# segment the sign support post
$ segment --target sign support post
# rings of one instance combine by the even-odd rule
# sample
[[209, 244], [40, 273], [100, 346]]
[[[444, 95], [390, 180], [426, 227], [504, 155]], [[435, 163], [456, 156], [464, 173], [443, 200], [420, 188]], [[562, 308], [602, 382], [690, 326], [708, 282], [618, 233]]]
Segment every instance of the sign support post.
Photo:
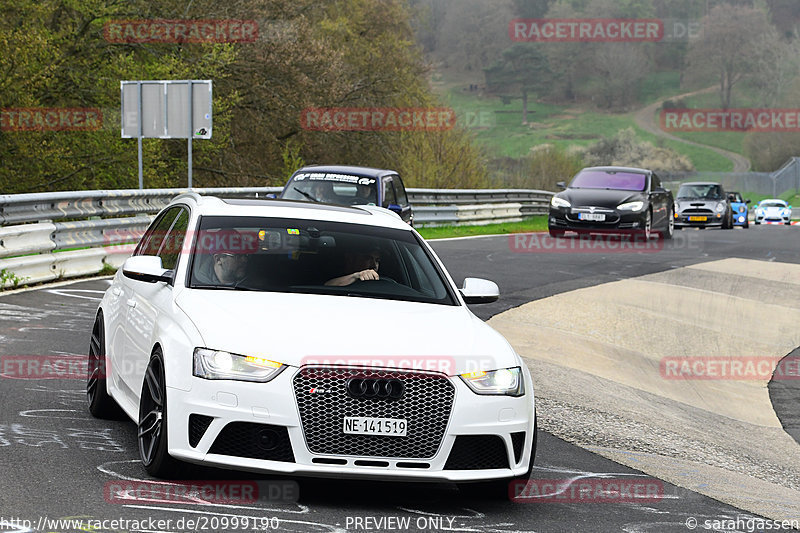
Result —
[[162, 80], [160, 81], [121, 81], [121, 138], [137, 138], [139, 188], [143, 189], [143, 138], [178, 139], [187, 139], [187, 147], [188, 189], [193, 187], [193, 138], [208, 139], [212, 138], [212, 80]]

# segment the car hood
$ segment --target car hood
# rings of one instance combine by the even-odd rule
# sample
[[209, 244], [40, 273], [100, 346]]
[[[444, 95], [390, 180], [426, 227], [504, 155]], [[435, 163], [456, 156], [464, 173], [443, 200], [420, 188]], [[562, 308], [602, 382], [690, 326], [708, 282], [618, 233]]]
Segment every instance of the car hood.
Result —
[[713, 211], [715, 210], [718, 203], [723, 202], [723, 200], [707, 199], [676, 199], [676, 204], [679, 210], [690, 208], [702, 208], [709, 209]]
[[480, 369], [486, 370], [516, 366], [520, 363], [512, 348], [502, 336], [462, 306], [454, 306], [339, 296], [193, 289], [183, 289], [175, 302], [198, 328], [205, 347], [267, 358], [294, 366], [323, 363], [380, 366], [409, 369], [437, 370], [453, 375]]
[[566, 199], [574, 207], [591, 206], [615, 209], [619, 205], [626, 202], [646, 200], [646, 196], [639, 192], [633, 191], [595, 189], [590, 189], [570, 188], [557, 194], [557, 196]]

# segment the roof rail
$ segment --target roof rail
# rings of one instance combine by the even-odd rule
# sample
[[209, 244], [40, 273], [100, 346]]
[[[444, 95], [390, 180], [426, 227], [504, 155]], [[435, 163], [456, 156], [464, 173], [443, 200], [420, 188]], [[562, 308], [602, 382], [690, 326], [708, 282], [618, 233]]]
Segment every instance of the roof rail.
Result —
[[171, 203], [181, 199], [191, 199], [198, 203], [201, 201], [201, 196], [196, 192], [192, 191], [188, 191], [180, 194], [174, 197], [170, 202]]

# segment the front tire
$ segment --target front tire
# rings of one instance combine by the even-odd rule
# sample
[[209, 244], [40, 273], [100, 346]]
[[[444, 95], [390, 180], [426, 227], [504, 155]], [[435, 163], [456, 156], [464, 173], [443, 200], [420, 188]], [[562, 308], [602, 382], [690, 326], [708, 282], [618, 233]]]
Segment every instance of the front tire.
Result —
[[732, 212], [731, 211], [726, 217], [722, 225], [722, 229], [724, 229], [728, 230], [733, 228], [733, 219]]
[[662, 239], [669, 240], [673, 238], [675, 228], [674, 219], [674, 213], [671, 208], [668, 213], [668, 219], [667, 226], [665, 231], [662, 235]]
[[167, 403], [165, 374], [162, 354], [157, 350], [151, 358], [145, 373], [140, 401], [138, 425], [137, 429], [139, 454], [143, 465], [148, 473], [154, 477], [170, 479], [174, 477], [178, 470], [179, 463], [168, 454], [167, 425]]
[[555, 238], [563, 238], [565, 233], [565, 231], [564, 230], [560, 230], [552, 229], [549, 228], [548, 230], [550, 237]]
[[93, 416], [102, 419], [112, 419], [119, 418], [122, 413], [120, 407], [107, 391], [107, 372], [104, 331], [104, 321], [102, 312], [99, 312], [92, 329], [88, 357], [87, 383], [86, 387], [89, 413]]
[[642, 234], [645, 240], [649, 240], [651, 238], [652, 230], [652, 214], [650, 210], [648, 210], [645, 219]]

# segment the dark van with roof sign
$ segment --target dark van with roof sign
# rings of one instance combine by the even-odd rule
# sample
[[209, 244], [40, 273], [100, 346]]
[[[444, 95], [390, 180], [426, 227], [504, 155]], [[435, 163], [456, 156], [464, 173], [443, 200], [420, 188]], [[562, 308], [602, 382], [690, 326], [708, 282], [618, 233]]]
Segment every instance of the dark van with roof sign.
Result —
[[396, 213], [408, 224], [413, 225], [413, 214], [403, 182], [397, 172], [390, 170], [351, 166], [307, 166], [298, 170], [293, 174], [278, 198], [343, 205], [379, 205]]

